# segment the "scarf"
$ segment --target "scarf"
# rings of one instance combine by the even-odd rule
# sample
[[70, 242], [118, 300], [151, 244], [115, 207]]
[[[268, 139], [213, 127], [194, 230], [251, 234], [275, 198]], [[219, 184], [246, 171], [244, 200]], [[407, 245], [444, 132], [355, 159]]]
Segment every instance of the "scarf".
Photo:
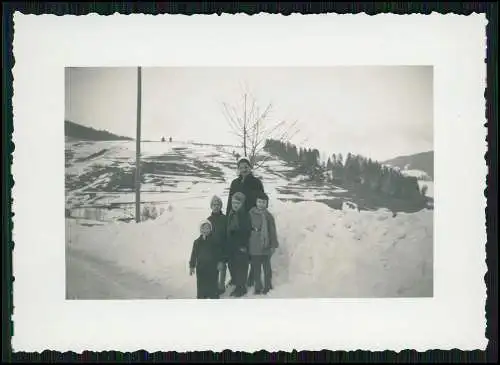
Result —
[[239, 228], [239, 214], [233, 210], [231, 210], [229, 217], [229, 221], [227, 227], [227, 231], [230, 232], [237, 231]]
[[256, 215], [261, 217], [261, 222], [262, 222], [260, 231], [261, 241], [263, 248], [267, 248], [270, 246], [269, 233], [269, 229], [267, 215], [267, 210], [260, 210], [256, 208], [252, 208], [252, 213]]

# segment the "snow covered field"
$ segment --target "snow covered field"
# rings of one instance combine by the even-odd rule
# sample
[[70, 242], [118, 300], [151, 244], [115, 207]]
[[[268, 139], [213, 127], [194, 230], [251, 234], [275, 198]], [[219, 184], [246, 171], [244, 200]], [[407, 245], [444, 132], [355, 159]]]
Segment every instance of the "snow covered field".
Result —
[[[158, 209], [162, 208], [165, 202], [182, 201], [187, 204], [209, 198], [215, 193], [226, 199], [230, 181], [237, 176], [236, 159], [232, 154], [233, 150], [242, 153], [236, 148], [198, 145], [179, 143], [143, 142], [141, 147], [142, 153], [144, 180], [141, 187], [141, 202], [154, 202]], [[130, 217], [133, 213], [133, 204], [135, 200], [134, 185], [135, 142], [125, 141], [115, 141], [111, 142], [70, 142], [66, 144], [67, 157], [66, 176], [66, 206], [82, 218], [83, 210], [77, 207], [85, 207], [88, 211], [100, 206], [112, 207], [100, 213], [112, 216], [108, 220], [113, 221], [117, 216]], [[280, 161], [271, 161], [267, 165], [269, 169], [256, 172], [266, 186], [266, 190], [276, 198], [287, 198], [290, 194], [282, 194], [275, 188], [287, 186], [289, 181], [281, 174], [289, 169]], [[126, 179], [122, 178], [126, 173]]]
[[[114, 178], [105, 170], [85, 181], [78, 180], [73, 189], [67, 189], [67, 206], [71, 209], [72, 217], [66, 219], [67, 245], [67, 299], [121, 299], [194, 298], [196, 293], [196, 279], [188, 274], [188, 261], [193, 241], [198, 236], [198, 223], [208, 216], [210, 197], [217, 193], [225, 202], [230, 181], [237, 175], [231, 147], [223, 147], [160, 143], [143, 143], [143, 159], [149, 163], [156, 162], [146, 175], [141, 196], [145, 201], [154, 202], [160, 214], [157, 219], [144, 221], [139, 224], [126, 222], [119, 219], [133, 213], [133, 208], [122, 203], [133, 203], [134, 193], [105, 185]], [[433, 211], [425, 209], [413, 214], [398, 213], [395, 217], [389, 210], [359, 211], [344, 205], [342, 209], [333, 209], [316, 200], [328, 197], [328, 190], [303, 186], [285, 177], [287, 167], [276, 159], [269, 169], [257, 171], [271, 197], [270, 209], [276, 218], [280, 247], [272, 258], [274, 290], [262, 298], [337, 297], [420, 297], [433, 295]], [[134, 168], [134, 142], [98, 142], [78, 145], [72, 142], [67, 148], [72, 156], [68, 161], [66, 173], [78, 179], [93, 169], [114, 166], [118, 172]], [[88, 214], [89, 208], [76, 208], [80, 204], [109, 206], [99, 210], [99, 214]], [[291, 195], [307, 200], [295, 203], [281, 200]], [[253, 297], [251, 290], [246, 297]]]

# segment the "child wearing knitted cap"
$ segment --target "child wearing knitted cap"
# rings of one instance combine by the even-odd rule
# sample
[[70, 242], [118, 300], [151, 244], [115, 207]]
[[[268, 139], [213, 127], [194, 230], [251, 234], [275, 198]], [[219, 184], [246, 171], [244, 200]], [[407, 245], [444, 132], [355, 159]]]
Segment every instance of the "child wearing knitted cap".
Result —
[[197, 283], [197, 299], [219, 299], [218, 282], [218, 270], [222, 261], [222, 247], [214, 234], [212, 234], [212, 225], [210, 221], [206, 220], [200, 224], [200, 236], [194, 242], [189, 263], [190, 271], [190, 275], [196, 273]]
[[248, 212], [244, 209], [245, 195], [240, 192], [236, 192], [233, 196], [231, 202], [231, 208], [227, 220], [227, 253], [229, 260], [229, 265], [233, 284], [235, 285], [235, 289], [230, 296], [240, 297], [246, 294], [247, 290], [246, 285], [249, 262], [249, 255], [248, 251], [251, 232], [252, 228]]
[[210, 201], [211, 214], [207, 219], [211, 222], [212, 226], [212, 233], [215, 237], [221, 248], [222, 252], [222, 263], [219, 268], [218, 281], [219, 290], [219, 294], [223, 294], [225, 292], [227, 265], [228, 261], [226, 243], [226, 237], [227, 217], [223, 214], [222, 210], [223, 206], [222, 200], [215, 194]]

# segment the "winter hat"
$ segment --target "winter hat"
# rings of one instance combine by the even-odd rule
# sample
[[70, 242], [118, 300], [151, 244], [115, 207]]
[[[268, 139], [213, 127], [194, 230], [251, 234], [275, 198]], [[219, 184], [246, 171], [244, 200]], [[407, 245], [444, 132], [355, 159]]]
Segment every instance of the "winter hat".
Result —
[[223, 204], [221, 199], [216, 195], [214, 195], [211, 200], [210, 204], [211, 206], [215, 203], [219, 203], [222, 208], [222, 206]]
[[242, 157], [238, 159], [238, 160], [237, 164], [238, 168], [241, 162], [246, 162], [251, 168], [252, 166], [249, 159], [246, 157]]
[[208, 220], [203, 220], [200, 225], [200, 230], [201, 232], [201, 228], [205, 225], [208, 225], [209, 226], [211, 231], [212, 231], [212, 225], [210, 221]]
[[237, 192], [232, 196], [232, 200], [234, 200], [238, 201], [242, 203], [244, 202], [246, 198], [244, 194], [241, 192]]

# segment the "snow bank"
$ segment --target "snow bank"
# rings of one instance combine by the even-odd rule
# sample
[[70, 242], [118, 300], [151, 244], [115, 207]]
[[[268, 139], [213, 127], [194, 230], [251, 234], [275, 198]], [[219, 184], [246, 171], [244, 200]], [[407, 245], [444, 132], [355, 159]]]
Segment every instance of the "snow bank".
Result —
[[394, 219], [389, 211], [365, 212], [332, 210], [322, 204], [313, 202], [280, 204], [276, 208], [276, 218], [279, 225], [281, 246], [274, 259], [276, 289], [269, 295], [276, 297], [377, 297], [432, 296], [432, 211], [423, 211], [416, 214], [398, 214]]
[[[426, 210], [413, 214], [398, 214], [395, 218], [389, 211], [365, 212], [332, 210], [323, 204], [314, 202], [288, 203], [272, 200], [269, 208], [275, 215], [279, 236], [280, 247], [272, 258], [274, 290], [266, 297], [294, 298], [299, 297], [399, 297], [432, 296], [433, 261], [432, 212]], [[158, 219], [141, 223], [119, 223], [100, 226], [82, 227], [68, 220], [69, 242], [71, 247], [101, 258], [162, 284], [169, 291], [168, 296], [175, 298], [195, 298], [195, 278], [188, 275], [188, 262], [193, 240], [198, 236], [198, 223], [209, 214], [208, 206], [179, 204], [172, 203]]]
[[169, 208], [155, 221], [146, 221], [139, 224], [131, 223], [118, 223], [100, 226], [85, 227], [79, 226], [73, 221], [68, 221], [69, 238], [67, 244], [73, 248], [95, 256], [161, 284], [169, 290], [168, 296], [175, 298], [192, 298], [196, 296], [195, 279], [188, 275], [188, 263], [193, 241], [198, 231], [198, 222], [205, 218], [206, 214], [198, 214], [184, 210], [179, 211]]
[[429, 179], [431, 179], [429, 175], [425, 172], [421, 170], [411, 169], [406, 169], [401, 172], [406, 176], [415, 177], [419, 179], [431, 180]]
[[434, 194], [434, 182], [432, 181], [420, 181], [420, 180], [418, 181], [419, 187], [421, 190], [424, 185], [428, 187], [427, 188], [426, 196], [433, 198]]

